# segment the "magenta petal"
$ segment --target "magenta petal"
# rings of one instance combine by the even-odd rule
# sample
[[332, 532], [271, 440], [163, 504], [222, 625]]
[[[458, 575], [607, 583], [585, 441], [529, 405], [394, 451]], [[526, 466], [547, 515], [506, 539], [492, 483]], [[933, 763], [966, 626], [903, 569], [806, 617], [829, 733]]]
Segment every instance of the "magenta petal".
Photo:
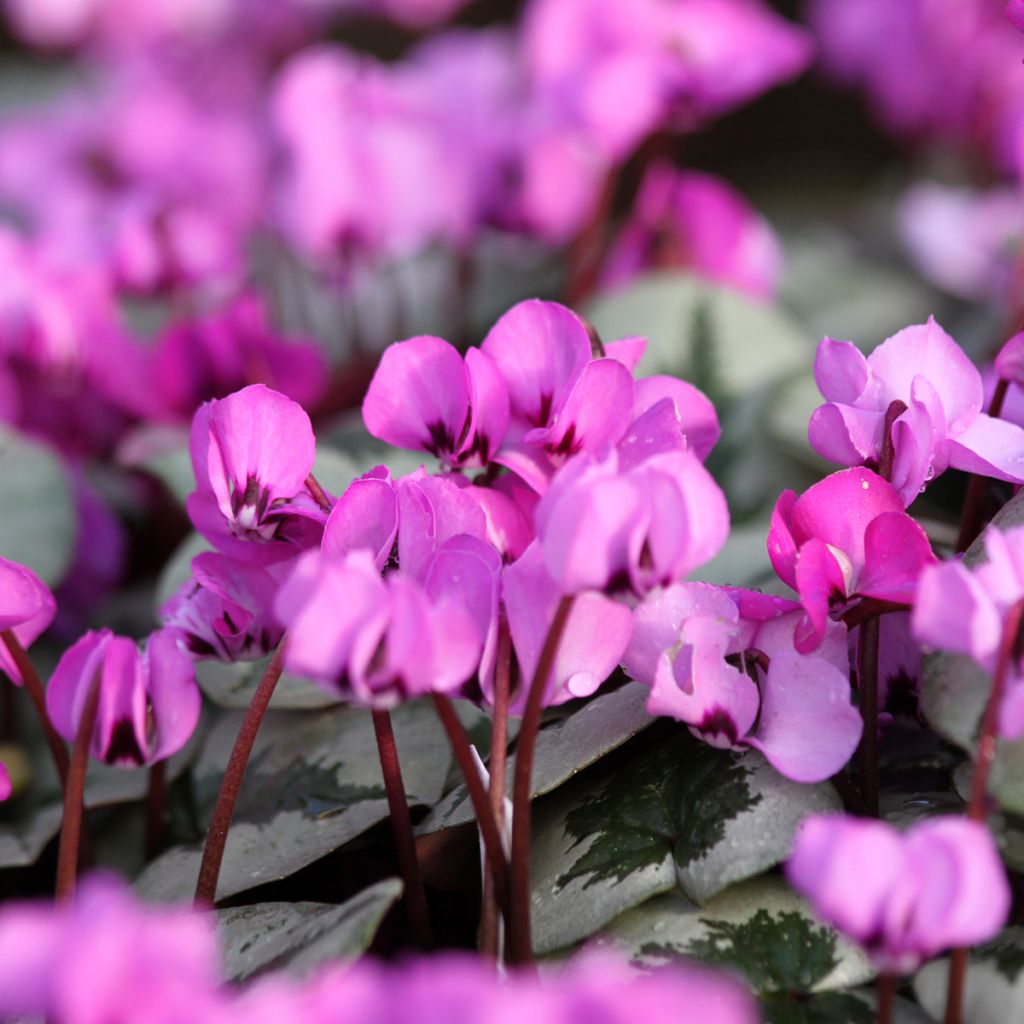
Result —
[[832, 548], [816, 537], [804, 544], [799, 551], [796, 564], [796, 584], [807, 618], [806, 622], [797, 627], [795, 641], [796, 649], [801, 653], [809, 653], [819, 648], [825, 636], [830, 599], [833, 594], [848, 596], [848, 576]]
[[671, 399], [679, 426], [690, 445], [703, 462], [707, 457], [720, 437], [720, 427], [716, 411], [712, 402], [702, 391], [687, 382], [666, 376], [654, 376], [636, 381], [634, 385], [634, 400], [633, 417], [637, 419], [665, 398]]
[[[56, 602], [48, 587], [28, 568], [17, 563], [0, 558], [0, 630], [13, 630], [15, 636], [25, 649], [51, 624], [56, 612]], [[22, 685], [21, 675], [4, 644], [0, 641], [0, 671], [5, 672], [16, 685]]]
[[488, 355], [478, 348], [470, 348], [465, 355], [465, 365], [469, 392], [470, 422], [466, 437], [459, 451], [460, 461], [470, 460], [470, 464], [486, 465], [501, 446], [508, 429], [510, 417], [510, 403], [508, 386], [494, 362]]
[[828, 401], [849, 405], [855, 404], [865, 391], [869, 378], [868, 362], [857, 346], [850, 342], [825, 337], [818, 345], [814, 366], [814, 377], [819, 390]]
[[491, 329], [480, 348], [491, 358], [508, 384], [512, 413], [536, 427], [549, 425], [551, 412], [562, 402], [569, 386], [591, 357], [590, 339], [585, 325], [572, 311], [558, 304], [534, 299], [519, 303], [502, 316]]
[[333, 557], [341, 557], [352, 551], [364, 548], [370, 551], [378, 570], [382, 569], [390, 556], [398, 533], [399, 507], [395, 486], [389, 477], [385, 479], [375, 475], [366, 475], [352, 482], [336, 503], [327, 520], [320, 549]]
[[648, 343], [648, 338], [639, 336], [633, 336], [605, 343], [604, 348], [606, 356], [619, 362], [629, 370], [631, 374], [636, 370], [646, 350]]
[[1009, 21], [1019, 30], [1024, 32], [1024, 0], [1007, 0], [1005, 8], [1005, 14]]
[[771, 564], [782, 581], [793, 589], [797, 589], [796, 573], [797, 543], [789, 526], [793, 507], [797, 500], [797, 494], [791, 490], [784, 490], [780, 495], [773, 510], [767, 541], [767, 548]]
[[778, 652], [772, 655], [769, 670], [761, 686], [761, 709], [756, 732], [747, 738], [748, 744], [761, 751], [778, 771], [794, 781], [808, 783], [822, 781], [837, 773], [854, 753], [862, 735], [862, 718], [851, 702], [849, 676], [819, 658], [807, 658], [794, 653]]
[[919, 578], [925, 567], [935, 563], [936, 559], [923, 528], [905, 513], [888, 512], [880, 515], [869, 524], [864, 537], [864, 569], [856, 585], [856, 591], [863, 596], [907, 604], [912, 602]]
[[109, 629], [98, 632], [88, 632], [69, 648], [65, 652], [51, 676], [46, 693], [47, 710], [54, 728], [68, 742], [73, 742], [88, 694], [86, 690], [100, 667], [106, 645], [113, 635]]
[[458, 451], [469, 410], [469, 397], [464, 360], [452, 345], [438, 337], [420, 336], [390, 345], [384, 352], [364, 398], [362, 412], [367, 429], [374, 436], [397, 447], [428, 451], [442, 458], [449, 458]]
[[[894, 487], [899, 491], [903, 503], [908, 507], [918, 496], [932, 477], [945, 470], [945, 457], [939, 455], [949, 446], [940, 446], [937, 441], [936, 424], [941, 421], [941, 414], [937, 417], [931, 414], [926, 405], [912, 397], [910, 407], [894, 422], [891, 435], [894, 452], [894, 458], [891, 479]], [[927, 392], [927, 387], [915, 388], [915, 392]]]
[[155, 743], [149, 753], [149, 760], [155, 762], [171, 756], [186, 744], [194, 732], [199, 719], [202, 702], [201, 693], [196, 683], [194, 665], [179, 645], [177, 636], [171, 631], [161, 630], [152, 634], [147, 643], [145, 658], [148, 671], [148, 694], [152, 715], [157, 727]]
[[1014, 423], [980, 414], [967, 429], [948, 442], [950, 467], [1016, 483], [1024, 483], [1024, 429]]
[[983, 664], [996, 653], [1002, 632], [1002, 617], [979, 579], [958, 560], [928, 567], [921, 574], [917, 589], [912, 616], [913, 633], [923, 644], [971, 655]]
[[808, 428], [808, 437], [811, 447], [822, 457], [839, 465], [854, 466], [877, 458], [885, 415], [873, 409], [863, 409], [829, 403], [819, 407], [812, 413]]

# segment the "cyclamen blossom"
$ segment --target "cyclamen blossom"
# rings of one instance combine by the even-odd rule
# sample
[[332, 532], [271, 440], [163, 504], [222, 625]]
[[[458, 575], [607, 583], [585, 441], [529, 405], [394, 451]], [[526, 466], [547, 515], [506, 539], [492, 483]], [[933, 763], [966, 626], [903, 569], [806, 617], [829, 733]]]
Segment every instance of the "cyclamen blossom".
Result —
[[823, 339], [815, 361], [815, 380], [828, 403], [815, 410], [808, 427], [811, 446], [824, 457], [844, 465], [878, 465], [884, 440], [883, 424], [889, 404], [899, 399], [908, 407], [895, 421], [892, 431], [894, 454], [892, 481], [908, 506], [929, 481], [950, 467], [1019, 483], [1024, 481], [1024, 429], [982, 413], [983, 391], [981, 374], [953, 339], [931, 318], [926, 324], [907, 327], [876, 348], [866, 359], [853, 343]]
[[880, 970], [899, 975], [913, 971], [925, 960], [948, 948], [971, 946], [994, 937], [1004, 925], [1010, 906], [1010, 892], [1001, 860], [987, 827], [964, 818], [947, 816], [923, 821], [901, 834], [884, 822], [837, 816], [811, 816], [800, 825], [786, 870], [790, 883], [808, 897], [819, 916], [865, 947]]
[[[991, 525], [984, 534], [985, 561], [971, 569], [958, 559], [930, 567], [921, 575], [912, 618], [913, 631], [921, 642], [936, 648], [967, 654], [991, 674], [995, 671], [1005, 618], [1012, 605], [1024, 598], [1024, 526], [1002, 531]], [[1018, 656], [1011, 658], [999, 720], [999, 733], [1010, 740], [1024, 735], [1024, 673]]]
[[[26, 648], [50, 625], [56, 613], [56, 602], [48, 587], [28, 568], [15, 562], [0, 558], [0, 632], [11, 630], [20, 644]], [[0, 670], [6, 673], [15, 684], [21, 686], [23, 679], [6, 646], [0, 638]]]
[[799, 606], [784, 599], [697, 583], [680, 583], [650, 597], [636, 609], [633, 635], [622, 662], [631, 676], [652, 687], [647, 710], [685, 722], [696, 735], [713, 745], [726, 748], [748, 746], [760, 750], [781, 773], [799, 782], [817, 782], [838, 773], [856, 749], [862, 730], [861, 717], [851, 703], [846, 632], [839, 624], [827, 623], [824, 643], [812, 657], [799, 653], [794, 646], [794, 633], [801, 619]]
[[97, 632], [89, 632], [64, 653], [52, 675], [46, 694], [47, 710], [56, 731], [69, 742], [75, 738], [93, 686], [99, 687], [98, 710], [88, 749], [94, 757], [109, 764], [131, 767], [162, 761], [182, 748], [194, 732], [201, 709], [201, 697], [195, 681], [193, 662], [182, 649], [175, 632], [164, 630], [152, 634], [141, 654], [134, 640], [114, 635], [108, 628]]
[[220, 549], [237, 557], [266, 562], [285, 559], [319, 538], [324, 516], [305, 491], [305, 482], [315, 462], [315, 441], [309, 417], [298, 404], [262, 385], [251, 385], [223, 399], [208, 402], [197, 411], [192, 424], [190, 448], [198, 488], [187, 500], [188, 513], [197, 529]]

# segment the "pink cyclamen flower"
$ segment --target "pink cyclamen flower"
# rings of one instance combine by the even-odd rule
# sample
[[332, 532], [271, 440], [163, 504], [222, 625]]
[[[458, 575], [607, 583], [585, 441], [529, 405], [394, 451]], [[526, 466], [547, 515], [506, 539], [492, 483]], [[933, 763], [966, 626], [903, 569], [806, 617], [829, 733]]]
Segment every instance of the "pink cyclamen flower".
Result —
[[213, 918], [187, 908], [146, 906], [136, 899], [127, 885], [109, 876], [92, 875], [81, 882], [73, 904], [8, 903], [0, 911], [0, 1020], [43, 1017], [75, 1024], [118, 1022], [125, 1024], [178, 1024], [185, 1020], [208, 1024], [223, 1020], [219, 973], [220, 956]]
[[922, 569], [936, 561], [924, 530], [906, 513], [900, 496], [892, 485], [868, 469], [857, 468], [836, 472], [798, 496], [792, 491], [783, 491], [774, 510], [767, 544], [771, 563], [782, 580], [798, 592], [806, 616], [795, 631], [795, 649], [803, 654], [816, 650], [823, 640], [830, 612], [842, 612], [853, 599], [866, 597], [901, 604], [911, 604]]
[[987, 827], [962, 817], [938, 817], [916, 824], [903, 835], [884, 822], [827, 815], [810, 817], [801, 824], [785, 872], [795, 888], [807, 896], [818, 915], [863, 946], [882, 972], [904, 974], [913, 971], [925, 960], [948, 948], [974, 945], [994, 937], [1004, 925], [1010, 906], [1010, 891], [996, 847]]
[[856, 748], [862, 733], [861, 717], [851, 703], [846, 631], [836, 623], [827, 623], [825, 641], [812, 657], [797, 652], [793, 636], [802, 616], [798, 605], [780, 598], [697, 583], [680, 583], [647, 599], [636, 610], [632, 639], [622, 661], [628, 673], [652, 688], [647, 710], [685, 722], [696, 735], [715, 746], [727, 748], [750, 747], [760, 750], [779, 772], [799, 782], [818, 782], [839, 772]]
[[[628, 644], [632, 629], [632, 614], [624, 605], [593, 590], [576, 594], [555, 658], [544, 701], [545, 706], [556, 705], [575, 698], [590, 696], [607, 680], [619, 663]], [[504, 573], [502, 595], [514, 652], [518, 686], [513, 692], [510, 706], [515, 713], [522, 713], [544, 641], [563, 593], [547, 571], [541, 546], [535, 542]], [[485, 698], [492, 699], [491, 678], [483, 674], [481, 680]]]
[[1024, 388], [1024, 331], [1013, 335], [1001, 348], [995, 359], [995, 371], [1001, 379]]
[[866, 358], [854, 344], [825, 338], [819, 346], [815, 364], [815, 379], [827, 403], [815, 410], [808, 427], [811, 446], [824, 457], [840, 464], [877, 466], [882, 455], [884, 419], [891, 402], [902, 401], [908, 407], [893, 424], [894, 463], [891, 480], [908, 506], [929, 481], [950, 467], [1019, 483], [1024, 481], [1024, 429], [982, 413], [983, 389], [981, 374], [953, 339], [931, 318], [927, 323], [906, 328], [884, 342]]
[[630, 456], [613, 451], [603, 459], [578, 455], [558, 473], [538, 506], [536, 516], [539, 537], [549, 573], [566, 594], [581, 590], [628, 591], [639, 595], [681, 579], [717, 554], [729, 533], [729, 516], [725, 496], [693, 451], [686, 447], [633, 464]]
[[623, 283], [652, 268], [687, 268], [708, 279], [734, 287], [756, 298], [770, 298], [775, 292], [782, 265], [781, 248], [769, 225], [740, 194], [719, 178], [704, 173], [680, 171], [667, 163], [654, 164], [647, 170], [628, 220], [608, 252], [600, 282], [605, 288]]
[[[917, 638], [926, 645], [968, 655], [990, 673], [995, 671], [1005, 618], [1012, 605], [1024, 598], [1024, 526], [1003, 531], [991, 526], [984, 533], [986, 561], [969, 570], [959, 558], [930, 567], [921, 576], [912, 616], [912, 628]], [[1000, 735], [1014, 740], [1024, 734], [1024, 674], [1019, 657], [1011, 659], [999, 721]]]
[[271, 562], [296, 554], [296, 547], [308, 546], [311, 532], [318, 543], [323, 517], [305, 491], [305, 482], [312, 469], [315, 456], [315, 441], [309, 417], [299, 404], [262, 385], [251, 385], [223, 399], [206, 403], [196, 413], [192, 424], [190, 448], [198, 489], [188, 497], [187, 509], [196, 528], [216, 546], [237, 557]]
[[1005, 10], [1006, 16], [1017, 29], [1024, 31], [1024, 0], [1008, 0]]
[[[453, 588], [448, 574], [432, 581], [429, 570], [423, 584], [399, 571], [382, 577], [369, 550], [357, 550], [339, 559], [313, 551], [301, 556], [275, 599], [275, 612], [289, 633], [285, 667], [322, 684], [331, 692], [370, 707], [389, 708], [410, 697], [431, 692], [452, 692], [468, 681], [477, 670], [487, 637], [478, 614], [491, 611], [501, 562], [495, 551], [489, 560], [486, 545], [480, 543], [480, 548], [462, 560], [463, 573]], [[454, 538], [456, 545], [474, 538]]]
[[212, 658], [226, 662], [258, 659], [270, 653], [281, 640], [284, 631], [272, 614], [273, 601], [289, 563], [280, 563], [268, 567], [256, 566], [217, 552], [205, 552], [192, 559], [192, 576], [161, 609], [161, 618], [165, 626], [180, 633], [188, 650], [196, 659]]
[[92, 686], [99, 686], [98, 710], [89, 749], [97, 760], [127, 768], [161, 761], [183, 748], [196, 728], [201, 708], [201, 697], [195, 681], [194, 666], [174, 631], [162, 630], [153, 633], [141, 653], [134, 640], [114, 635], [109, 629], [87, 633], [64, 653], [51, 678], [46, 697], [48, 711], [55, 729], [65, 740], [74, 741]]
[[[0, 631], [11, 630], [21, 645], [26, 648], [50, 625], [56, 613], [56, 602], [48, 587], [28, 568], [15, 562], [0, 558]], [[7, 674], [16, 685], [21, 685], [23, 680], [5, 644], [0, 640], [0, 669]]]
[[398, 447], [428, 451], [450, 466], [480, 466], [488, 464], [504, 439], [509, 423], [509, 389], [493, 360], [483, 350], [471, 347], [463, 358], [450, 343], [433, 336], [421, 336], [393, 344], [384, 351], [361, 408], [370, 434]]

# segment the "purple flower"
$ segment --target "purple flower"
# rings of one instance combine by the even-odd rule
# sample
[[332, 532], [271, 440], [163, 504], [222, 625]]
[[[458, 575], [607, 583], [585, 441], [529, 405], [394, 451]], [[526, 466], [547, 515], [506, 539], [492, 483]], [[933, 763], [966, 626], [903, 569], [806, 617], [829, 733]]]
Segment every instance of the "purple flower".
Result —
[[353, 551], [364, 549], [371, 552], [376, 568], [381, 572], [392, 557], [398, 534], [399, 520], [399, 501], [395, 483], [386, 467], [378, 466], [352, 482], [333, 507], [325, 524], [321, 547], [324, 553], [339, 558]]
[[1024, 31], [1024, 0], [1007, 0], [1005, 11], [1006, 16], [1015, 27], [1021, 31]]
[[272, 613], [273, 602], [289, 562], [265, 567], [257, 566], [217, 552], [205, 552], [192, 559], [192, 576], [161, 609], [161, 618], [165, 626], [181, 635], [188, 651], [197, 659], [213, 658], [225, 662], [255, 660], [269, 654], [280, 641], [283, 631]]
[[[1024, 526], [1002, 531], [990, 526], [984, 534], [986, 561], [970, 571], [959, 559], [930, 567], [921, 575], [911, 621], [914, 633], [923, 644], [968, 655], [989, 672], [995, 671], [1005, 617], [1011, 606], [1024, 597]], [[1015, 740], [1024, 733], [1024, 676], [1019, 659], [1012, 660], [999, 720], [1000, 735]]]
[[398, 447], [431, 452], [449, 466], [484, 466], [491, 460], [504, 439], [509, 420], [508, 386], [490, 356], [480, 349], [470, 348], [464, 359], [449, 343], [437, 337], [423, 336], [392, 344], [384, 351], [363, 403], [363, 417], [370, 434]]
[[315, 458], [315, 441], [309, 417], [297, 403], [261, 385], [253, 385], [225, 398], [204, 404], [195, 414], [189, 443], [198, 489], [187, 499], [188, 512], [196, 528], [216, 546], [237, 557], [266, 561], [280, 560], [295, 554], [296, 548], [319, 542], [323, 516], [304, 489]]
[[[19, 643], [26, 648], [50, 625], [56, 613], [56, 602], [48, 587], [28, 568], [17, 563], [0, 558], [0, 631], [12, 630]], [[22, 685], [22, 678], [5, 645], [0, 640], [0, 670], [6, 673], [16, 685]]]
[[786, 870], [791, 884], [808, 898], [818, 915], [864, 946], [881, 971], [901, 975], [913, 971], [925, 960], [949, 948], [975, 945], [996, 935], [1005, 922], [1010, 907], [1010, 889], [991, 835], [983, 825], [960, 817], [939, 817], [917, 824], [902, 835], [886, 823], [839, 816], [812, 816], [801, 823]]
[[405, 698], [431, 692], [452, 692], [468, 681], [478, 668], [488, 634], [480, 621], [494, 608], [500, 557], [484, 543], [468, 553], [461, 545], [474, 538], [458, 537], [449, 542], [461, 547], [460, 573], [443, 566], [432, 576], [433, 563], [422, 584], [400, 571], [382, 577], [369, 550], [357, 550], [340, 559], [310, 551], [300, 557], [277, 597], [274, 611], [287, 628], [286, 668], [314, 680], [348, 700], [378, 708], [391, 708]]
[[996, 357], [994, 367], [998, 377], [1019, 387], [1024, 387], [1024, 331], [1013, 335], [1002, 347]]
[[608, 251], [600, 282], [603, 287], [617, 286], [652, 268], [685, 267], [710, 280], [730, 285], [756, 298], [770, 298], [775, 292], [782, 265], [782, 251], [772, 229], [744, 198], [721, 179], [700, 172], [680, 171], [668, 163], [653, 164], [646, 172], [628, 220]]
[[639, 595], [682, 578], [718, 553], [729, 532], [729, 516], [725, 496], [693, 451], [685, 447], [635, 463], [613, 451], [603, 459], [579, 455], [560, 471], [537, 507], [537, 529], [549, 573], [566, 594], [581, 590], [628, 591]]
[[41, 1016], [74, 1024], [177, 1024], [184, 1020], [207, 1024], [222, 1020], [218, 965], [220, 960], [213, 918], [188, 909], [145, 906], [135, 899], [126, 885], [107, 876], [91, 876], [80, 884], [74, 905], [7, 903], [0, 912], [0, 1019]]
[[772, 564], [781, 579], [798, 592], [806, 615], [795, 631], [795, 647], [801, 654], [816, 650], [824, 639], [830, 612], [841, 612], [854, 599], [862, 596], [906, 605], [912, 602], [919, 575], [935, 558], [924, 530], [905, 512], [901, 498], [893, 486], [868, 469], [856, 468], [834, 473], [799, 496], [792, 491], [784, 491], [774, 508], [767, 547]]
[[825, 641], [812, 657], [797, 652], [793, 635], [801, 619], [799, 606], [780, 598], [697, 583], [679, 583], [647, 599], [636, 609], [632, 639], [622, 662], [631, 676], [652, 687], [647, 710], [685, 722], [696, 735], [715, 746], [730, 748], [749, 746], [761, 751], [779, 772], [799, 782], [818, 782], [840, 771], [856, 748], [863, 730], [860, 715], [851, 703], [846, 632], [840, 625], [828, 622]]
[[[557, 651], [544, 702], [547, 706], [590, 695], [609, 677], [621, 660], [632, 632], [632, 615], [625, 606], [597, 592], [585, 591], [577, 594]], [[519, 685], [513, 692], [511, 709], [518, 714], [524, 707], [543, 644], [563, 592], [547, 571], [540, 546], [535, 543], [504, 572], [502, 594], [514, 651]], [[481, 678], [485, 696], [491, 698], [491, 679]]]
[[134, 641], [105, 630], [87, 633], [64, 653], [53, 673], [46, 695], [48, 713], [56, 730], [65, 740], [74, 741], [93, 684], [99, 686], [98, 714], [90, 743], [90, 754], [106, 763], [130, 768], [163, 760], [182, 748], [195, 730], [201, 707], [201, 696], [195, 682], [193, 662], [181, 647], [178, 635], [169, 629], [152, 633], [142, 653]]
[[884, 419], [890, 403], [899, 399], [908, 406], [892, 427], [892, 439], [895, 453], [892, 480], [908, 506], [929, 481], [950, 467], [1016, 482], [1024, 482], [1024, 429], [982, 413], [983, 390], [980, 372], [933, 318], [927, 324], [908, 327], [884, 342], [866, 358], [852, 343], [824, 339], [819, 347], [815, 364], [815, 378], [827, 402], [813, 413], [808, 430], [811, 444], [820, 455], [840, 464], [877, 466], [882, 452]]

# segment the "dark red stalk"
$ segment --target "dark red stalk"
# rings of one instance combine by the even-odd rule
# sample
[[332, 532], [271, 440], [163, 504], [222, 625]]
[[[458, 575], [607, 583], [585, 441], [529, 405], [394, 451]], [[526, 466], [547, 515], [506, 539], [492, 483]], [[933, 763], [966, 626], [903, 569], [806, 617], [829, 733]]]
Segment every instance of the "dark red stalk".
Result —
[[165, 814], [166, 798], [166, 761], [158, 761], [148, 768], [148, 788], [146, 808], [145, 856], [147, 860], [155, 858], [162, 850], [166, 840]]
[[[492, 813], [500, 829], [503, 825], [508, 737], [508, 709], [510, 690], [511, 660], [511, 641], [507, 621], [500, 618], [496, 655], [491, 745], [491, 755], [489, 761], [490, 785], [489, 796]], [[500, 932], [499, 908], [495, 893], [495, 884], [492, 874], [488, 873], [484, 880], [480, 928], [480, 951], [496, 960], [499, 956], [500, 946], [499, 936]]]
[[311, 473], [306, 477], [305, 485], [307, 490], [317, 503], [322, 510], [329, 513], [332, 507], [330, 500], [326, 493], [313, 474]]
[[215, 903], [216, 891], [228, 834], [247, 765], [259, 728], [282, 672], [286, 639], [283, 638], [274, 653], [248, 707], [229, 759], [208, 830], [196, 887], [194, 901], [197, 907], [211, 906]]
[[22, 677], [24, 687], [39, 717], [62, 787], [66, 789], [69, 769], [68, 751], [66, 746], [51, 724], [46, 706], [44, 686], [30, 658], [12, 630], [0, 631], [0, 637], [10, 654]]
[[84, 792], [90, 745], [95, 726], [99, 702], [101, 676], [97, 674], [90, 687], [74, 741], [65, 788], [55, 892], [57, 901], [70, 900], [74, 893], [80, 852], [84, 806]]
[[896, 986], [895, 978], [891, 975], [883, 974], [878, 977], [878, 1001], [877, 1024], [892, 1024], [894, 995]]
[[393, 729], [389, 712], [373, 709], [372, 716], [400, 871], [405, 887], [405, 903], [410, 929], [414, 941], [423, 951], [433, 948], [433, 939], [424, 887], [416, 852], [412, 826]]
[[[1024, 620], [1024, 598], [1010, 608], [1004, 623], [991, 692], [983, 714], [967, 813], [968, 819], [980, 823], [986, 822], [988, 782], [997, 751], [999, 717], [1011, 665], [1015, 657], [1019, 656]], [[951, 953], [945, 1019], [945, 1024], [961, 1024], [968, 952], [967, 948], [958, 948]]]
[[449, 698], [435, 693], [433, 699], [468, 790], [480, 829], [490, 874], [494, 881], [496, 898], [507, 919], [508, 915], [508, 890], [507, 867], [498, 820], [494, 815], [488, 796], [473, 758], [468, 736]]
[[530, 964], [533, 959], [530, 902], [531, 796], [533, 761], [547, 687], [559, 645], [574, 602], [574, 595], [565, 595], [560, 601], [544, 642], [528, 695], [517, 743], [513, 793], [513, 820], [510, 871], [510, 889], [511, 909], [509, 931], [511, 964]]
[[[966, 550], [980, 534], [983, 527], [984, 501], [988, 478], [977, 474], [972, 474], [969, 480], [962, 513], [960, 528], [956, 544], [956, 552], [960, 553]], [[994, 391], [987, 414], [994, 418], [999, 417], [1009, 388], [1009, 382], [1000, 378]]]

